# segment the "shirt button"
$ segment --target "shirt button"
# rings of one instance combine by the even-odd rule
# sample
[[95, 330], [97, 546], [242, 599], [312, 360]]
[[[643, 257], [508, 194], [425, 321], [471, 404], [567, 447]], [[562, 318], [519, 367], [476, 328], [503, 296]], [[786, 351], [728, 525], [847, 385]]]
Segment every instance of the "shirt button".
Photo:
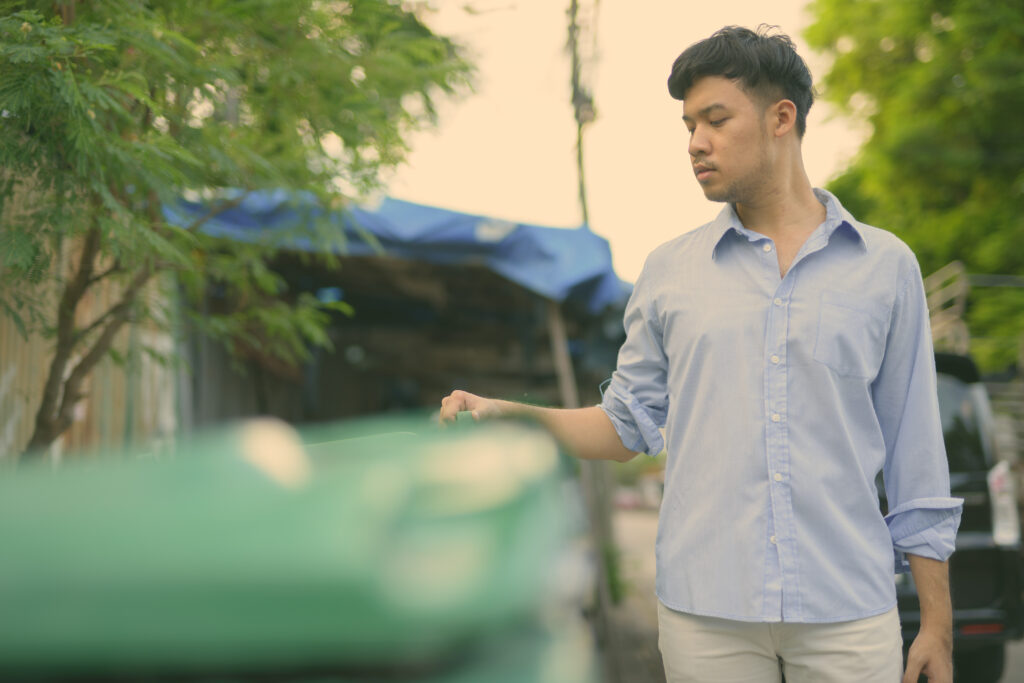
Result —
[[776, 297], [773, 302], [776, 306], [781, 306], [783, 303], [783, 299]]
[[773, 355], [770, 357], [770, 361], [774, 364], [778, 364], [780, 361], [780, 357], [777, 355]]
[[769, 540], [773, 544], [777, 544], [777, 540], [776, 536], [772, 535]]
[[773, 249], [772, 248], [770, 244], [767, 243], [763, 245], [763, 251], [765, 252], [769, 252]]
[[779, 473], [775, 473], [773, 479], [777, 482], [781, 482], [783, 478], [783, 476]]
[[777, 423], [781, 421], [781, 415], [777, 413], [775, 413], [771, 415], [771, 419], [772, 421]]

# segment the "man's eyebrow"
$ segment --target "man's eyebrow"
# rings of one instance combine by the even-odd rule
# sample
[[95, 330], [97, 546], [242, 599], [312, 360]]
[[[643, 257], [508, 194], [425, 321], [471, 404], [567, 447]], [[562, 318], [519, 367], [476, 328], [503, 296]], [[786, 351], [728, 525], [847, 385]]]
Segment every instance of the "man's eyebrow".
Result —
[[[705, 107], [698, 112], [698, 117], [705, 117], [713, 111], [717, 109], [726, 109], [725, 105], [718, 103], [714, 103], [706, 107]], [[689, 121], [693, 120], [691, 117], [684, 113], [682, 117], [683, 121]]]

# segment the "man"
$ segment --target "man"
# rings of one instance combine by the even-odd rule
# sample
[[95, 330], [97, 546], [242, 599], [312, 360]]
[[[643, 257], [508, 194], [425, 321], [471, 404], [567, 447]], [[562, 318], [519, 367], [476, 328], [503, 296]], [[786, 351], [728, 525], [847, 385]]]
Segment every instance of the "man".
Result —
[[[729, 26], [684, 51], [673, 65], [668, 90], [682, 102], [692, 168], [707, 198], [727, 204], [716, 220], [660, 246], [649, 256], [625, 312], [627, 337], [601, 405], [577, 410], [545, 409], [455, 392], [442, 401], [442, 422], [467, 409], [478, 419], [506, 415], [534, 416], [579, 457], [630, 460], [638, 452], [668, 454], [656, 552], [660, 647], [669, 681], [779, 681], [783, 670], [787, 682], [899, 682], [904, 667], [892, 569], [912, 572], [921, 601], [922, 627], [909, 652], [903, 681], [913, 683], [922, 672], [934, 683], [951, 681], [951, 611], [946, 560], [953, 550], [962, 500], [950, 498], [925, 297], [918, 265], [911, 251], [890, 233], [858, 222], [828, 193], [811, 187], [802, 163], [801, 142], [813, 97], [810, 73], [787, 36]], [[874, 482], [882, 471], [890, 510], [883, 519]]]

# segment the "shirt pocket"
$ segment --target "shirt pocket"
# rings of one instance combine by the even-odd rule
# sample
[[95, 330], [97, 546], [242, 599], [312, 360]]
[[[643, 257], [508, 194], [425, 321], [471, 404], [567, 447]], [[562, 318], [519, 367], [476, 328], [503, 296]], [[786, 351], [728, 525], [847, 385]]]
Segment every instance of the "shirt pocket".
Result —
[[831, 368], [836, 375], [872, 379], [876, 376], [881, 364], [884, 352], [888, 325], [885, 317], [878, 309], [878, 303], [853, 294], [832, 290], [822, 290], [817, 333], [813, 356], [815, 360]]

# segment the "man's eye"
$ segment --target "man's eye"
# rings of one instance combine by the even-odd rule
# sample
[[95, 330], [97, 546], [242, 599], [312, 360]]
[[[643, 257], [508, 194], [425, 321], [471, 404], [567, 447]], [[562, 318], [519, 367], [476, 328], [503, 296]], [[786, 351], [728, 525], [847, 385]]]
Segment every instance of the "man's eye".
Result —
[[710, 121], [710, 124], [715, 127], [719, 127], [727, 121], [727, 118], [723, 118], [719, 119]]

